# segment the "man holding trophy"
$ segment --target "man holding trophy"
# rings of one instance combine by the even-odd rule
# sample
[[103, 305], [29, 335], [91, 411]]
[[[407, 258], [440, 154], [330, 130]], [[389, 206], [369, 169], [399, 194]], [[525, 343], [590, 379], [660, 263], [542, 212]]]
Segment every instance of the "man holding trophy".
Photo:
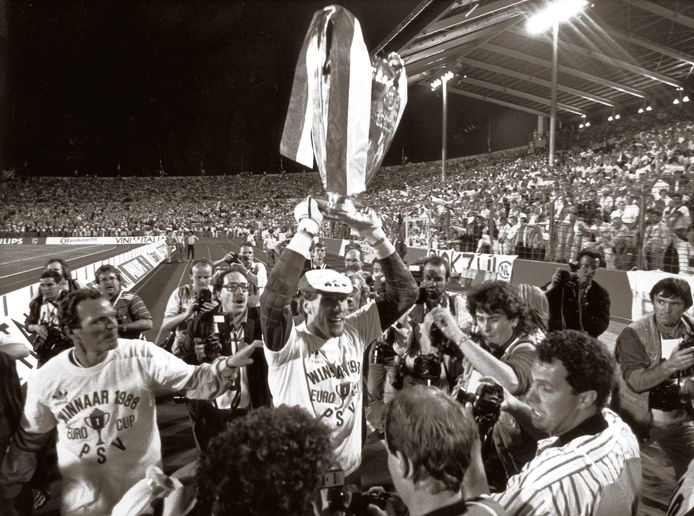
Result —
[[[375, 340], [415, 302], [417, 284], [381, 228], [379, 218], [372, 212], [365, 216], [321, 205], [310, 197], [296, 207], [295, 213], [298, 223], [298, 229], [270, 275], [268, 286], [261, 298], [261, 321], [265, 346], [265, 355], [269, 366], [268, 381], [275, 405], [301, 405], [332, 429], [332, 441], [337, 461], [348, 476], [360, 465], [362, 444], [362, 409], [363, 395], [362, 372], [364, 350], [367, 344]], [[301, 276], [313, 237], [317, 234], [323, 219], [323, 212], [356, 230], [373, 248], [384, 272], [386, 289], [385, 294], [348, 316], [347, 300], [352, 291], [352, 283], [346, 276], [331, 269], [311, 270]], [[289, 308], [291, 300], [297, 289], [301, 293], [299, 302], [307, 318], [295, 328]]]
[[[273, 270], [261, 299], [261, 323], [269, 371], [268, 381], [275, 405], [299, 405], [329, 426], [336, 460], [346, 475], [354, 474], [361, 462], [363, 403], [362, 369], [365, 346], [377, 339], [415, 302], [417, 284], [381, 227], [381, 222], [374, 210], [358, 211], [352, 203], [353, 197], [364, 191], [380, 165], [402, 115], [406, 101], [407, 83], [402, 60], [394, 53], [387, 60], [369, 57], [357, 18], [340, 6], [333, 5], [316, 12], [306, 35], [297, 65], [291, 97], [280, 148], [282, 154], [309, 167], [313, 166], [315, 158], [329, 201], [318, 201], [310, 197], [298, 204], [294, 212], [298, 228]], [[309, 270], [302, 276], [313, 238], [319, 235], [324, 217], [347, 225], [372, 247], [385, 276], [385, 293], [348, 316], [348, 300], [353, 288], [349, 277], [330, 269]], [[299, 289], [299, 303], [306, 320], [294, 327], [289, 304]]]

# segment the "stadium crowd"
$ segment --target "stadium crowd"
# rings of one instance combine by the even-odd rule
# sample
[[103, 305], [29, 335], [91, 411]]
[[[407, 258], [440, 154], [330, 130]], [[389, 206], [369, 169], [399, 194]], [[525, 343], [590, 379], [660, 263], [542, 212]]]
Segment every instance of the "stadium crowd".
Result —
[[[28, 308], [26, 326], [41, 364], [22, 394], [12, 361], [24, 358], [21, 347], [0, 346], [0, 505], [9, 514], [30, 514], [49, 497], [44, 471], [55, 460], [62, 477], [61, 505], [63, 514], [245, 514], [582, 515], [634, 515], [643, 509], [642, 493], [654, 479], [641, 474], [647, 458], [663, 460], [682, 483], [667, 488], [673, 500], [668, 514], [679, 515], [694, 507], [691, 485], [694, 478], [694, 323], [686, 312], [693, 304], [690, 283], [673, 275], [659, 280], [649, 292], [653, 310], [621, 330], [613, 353], [599, 339], [610, 323], [610, 291], [593, 280], [596, 269], [644, 267], [688, 274], [694, 239], [691, 216], [694, 121], [691, 110], [681, 110], [651, 121], [646, 129], [637, 117], [577, 133], [554, 171], [539, 154], [452, 160], [446, 184], [437, 181], [437, 164], [416, 164], [383, 171], [358, 202], [375, 210], [351, 212], [316, 201], [322, 189], [317, 175], [135, 179], [131, 178], [8, 179], [2, 192], [3, 235], [63, 235], [86, 236], [165, 234], [181, 259], [187, 243], [191, 281], [170, 292], [161, 328], [170, 334], [161, 348], [140, 338], [154, 323], [141, 297], [121, 289], [120, 270], [106, 264], [97, 269], [93, 290], [72, 282], [65, 262], [52, 258], [39, 276], [39, 292]], [[408, 245], [452, 246], [465, 250], [576, 262], [575, 271], [556, 270], [544, 288], [489, 280], [457, 294], [449, 293], [450, 263], [439, 256], [427, 256], [413, 276], [395, 248], [404, 239]], [[155, 396], [171, 392], [188, 410], [199, 459], [169, 476], [163, 472]], [[368, 266], [359, 247], [346, 251], [343, 273], [326, 267], [321, 235], [355, 235], [371, 247], [376, 261]], [[246, 237], [246, 244], [215, 262], [193, 256], [197, 235]], [[361, 467], [368, 434], [386, 459], [390, 482], [383, 486], [364, 485]], [[266, 265], [255, 258], [251, 235], [276, 228], [284, 243]]]
[[[439, 163], [410, 164], [382, 169], [358, 202], [378, 208], [390, 236], [412, 246], [450, 247], [464, 251], [517, 255], [530, 259], [574, 260], [579, 249], [589, 246], [601, 254], [603, 266], [625, 270], [636, 268], [690, 272], [694, 234], [690, 235], [692, 201], [691, 160], [694, 149], [694, 115], [686, 104], [656, 114], [636, 115], [581, 131], [568, 138], [555, 170], [548, 169], [545, 153], [527, 155], [525, 150], [510, 156], [451, 159], [447, 162], [448, 177], [443, 185], [439, 179]], [[251, 176], [159, 177], [143, 182], [137, 178], [18, 178], [3, 182], [0, 232], [1, 236], [113, 236], [163, 234], [166, 230], [191, 231], [208, 236], [238, 236], [270, 229], [286, 234], [292, 226], [291, 208], [304, 194], [320, 195], [322, 189], [317, 173]], [[331, 227], [327, 236], [348, 237], [343, 227]]]

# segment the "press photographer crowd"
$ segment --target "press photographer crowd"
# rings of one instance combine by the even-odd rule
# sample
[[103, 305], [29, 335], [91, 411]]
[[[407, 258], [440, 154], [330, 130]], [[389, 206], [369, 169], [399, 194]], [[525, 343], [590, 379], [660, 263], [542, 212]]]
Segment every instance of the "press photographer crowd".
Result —
[[[168, 336], [161, 347], [140, 338], [154, 326], [150, 312], [138, 295], [123, 289], [120, 269], [104, 264], [96, 272], [92, 287], [75, 282], [64, 259], [51, 259], [39, 276], [39, 292], [27, 310], [26, 330], [32, 333], [40, 367], [21, 392], [13, 361], [22, 357], [2, 352], [1, 493], [3, 514], [29, 514], [52, 494], [46, 471], [56, 462], [61, 478], [60, 506], [62, 514], [287, 514], [589, 514], [602, 515], [637, 514], [650, 478], [642, 475], [641, 460], [660, 456], [688, 486], [694, 452], [693, 396], [694, 326], [686, 311], [693, 305], [689, 283], [673, 274], [657, 282], [650, 292], [653, 311], [623, 328], [612, 353], [599, 339], [610, 323], [610, 292], [593, 279], [603, 256], [589, 248], [578, 251], [570, 272], [559, 268], [543, 288], [497, 280], [483, 282], [456, 294], [450, 290], [451, 268], [447, 257], [427, 256], [412, 273], [395, 249], [376, 211], [336, 206], [309, 196], [294, 208], [295, 227], [272, 267], [256, 259], [254, 247], [246, 242], [219, 260], [189, 259], [190, 282], [171, 292], [160, 328]], [[155, 398], [168, 393], [187, 407], [199, 459], [177, 471], [164, 473]], [[373, 250], [374, 262], [369, 265], [359, 244], [345, 250], [342, 272], [327, 267], [322, 235], [332, 222], [346, 226]], [[390, 481], [377, 487], [363, 482], [362, 455], [368, 447], [379, 449]], [[669, 514], [684, 514], [692, 508], [691, 490], [679, 489], [673, 496]]]

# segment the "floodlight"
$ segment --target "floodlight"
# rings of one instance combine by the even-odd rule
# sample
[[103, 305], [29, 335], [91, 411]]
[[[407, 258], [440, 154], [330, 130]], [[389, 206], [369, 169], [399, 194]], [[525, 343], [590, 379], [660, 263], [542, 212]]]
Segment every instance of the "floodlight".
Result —
[[529, 18], [527, 19], [526, 30], [531, 34], [538, 34], [553, 26], [555, 24], [559, 24], [567, 20], [581, 12], [587, 5], [586, 0], [555, 0]]
[[647, 105], [646, 110], [647, 111], [649, 112], [653, 110], [652, 109], [651, 105]]
[[614, 116], [615, 120], [619, 120], [621, 117], [621, 115], [619, 114], [617, 114]]
[[679, 99], [677, 98], [675, 98], [672, 103], [676, 105], [680, 103]]
[[644, 108], [642, 107], [638, 109], [638, 113], [640, 114], [644, 113]]
[[590, 125], [590, 122], [586, 121], [588, 122], [585, 122], [585, 127], [590, 127], [591, 123]]
[[578, 127], [581, 129], [585, 126], [584, 125], [583, 123], [580, 123]]
[[438, 78], [434, 80], [431, 84], [431, 90], [435, 90], [439, 87], [445, 82], [447, 82], [454, 77], [454, 75], [450, 70]]
[[612, 122], [614, 118], [613, 117], [611, 114], [609, 117], [608, 115], [608, 121]]
[[683, 99], [682, 97], [682, 102], [686, 102], [685, 103], [690, 101], [689, 97], [687, 96], [689, 95], [684, 95]]

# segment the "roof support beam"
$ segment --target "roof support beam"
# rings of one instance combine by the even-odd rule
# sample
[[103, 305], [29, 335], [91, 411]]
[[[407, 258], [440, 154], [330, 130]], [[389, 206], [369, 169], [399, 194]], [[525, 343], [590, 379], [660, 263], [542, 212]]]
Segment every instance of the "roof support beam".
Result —
[[[549, 98], [542, 97], [521, 91], [485, 81], [479, 80], [468, 77], [459, 82], [472, 84], [472, 85], [515, 96], [541, 104], [549, 106], [551, 103]], [[563, 110], [580, 116], [587, 115], [586, 112], [578, 108], [562, 103], [557, 102], [557, 107]]]
[[461, 36], [456, 39], [438, 46], [422, 51], [416, 54], [412, 54], [404, 58], [405, 63], [408, 67], [420, 61], [434, 57], [438, 58], [453, 55], [457, 56], [461, 55], [461, 47], [473, 41], [482, 40], [479, 44], [471, 47], [470, 51], [491, 40], [520, 21], [520, 18], [515, 18], [470, 34]]
[[506, 9], [517, 4], [525, 3], [528, 0], [500, 0], [484, 5], [479, 5], [474, 12], [474, 16], [470, 16], [469, 11], [465, 13], [443, 18], [431, 24], [427, 28], [427, 32], [431, 34], [440, 31], [453, 29], [462, 24], [468, 23], [500, 10]]
[[[450, 0], [423, 0], [420, 4], [390, 33], [377, 45], [372, 54], [387, 53], [392, 51], [396, 51], [400, 48], [405, 46], [415, 39], [416, 35], [430, 23], [436, 20], [451, 7]], [[469, 0], [470, 4], [476, 0]]]
[[[497, 73], [549, 88], [551, 87], [551, 82], [547, 80], [524, 73], [465, 57], [458, 61], [464, 64]], [[557, 85], [558, 90], [594, 102], [614, 108], [616, 107], [614, 103], [606, 98], [560, 84]]]
[[[642, 67], [619, 59], [594, 50], [587, 49], [587, 48], [564, 41], [559, 44], [562, 48], [574, 53], [599, 61], [603, 62], [638, 75], [643, 76], [676, 88], [682, 87], [681, 83], [657, 72], [652, 71]], [[535, 35], [535, 39], [544, 43], [550, 44], [550, 42], [544, 35]], [[530, 36], [525, 32], [517, 30], [511, 30], [516, 34], [527, 37]]]
[[694, 30], [694, 19], [672, 10], [647, 0], [621, 0], [624, 2], [643, 10], [648, 11], [664, 18], [669, 19], [679, 24]]
[[633, 34], [627, 33], [606, 24], [601, 24], [602, 27], [612, 36], [626, 41], [633, 44], [652, 51], [683, 62], [691, 66], [694, 66], [694, 56], [676, 51], [671, 48], [640, 37]]
[[513, 8], [471, 24], [467, 24], [460, 28], [440, 35], [428, 37], [401, 49], [400, 54], [403, 58], [431, 48], [467, 35], [474, 36], [473, 33], [489, 27], [494, 27], [498, 23], [520, 15], [521, 11], [517, 8]]
[[547, 117], [548, 113], [543, 112], [530, 108], [490, 97], [462, 90], [449, 86], [448, 87], [448, 92], [463, 96], [472, 98], [499, 105], [506, 107], [540, 116]]
[[[596, 76], [592, 74], [573, 69], [559, 64], [558, 70], [563, 73], [570, 75], [599, 84], [610, 87], [616, 90], [642, 99], [645, 98], [645, 94], [640, 90]], [[547, 60], [528, 55], [517, 51], [490, 43], [485, 43], [481, 48], [510, 57], [526, 61], [547, 68], [551, 68], [551, 62]]]

